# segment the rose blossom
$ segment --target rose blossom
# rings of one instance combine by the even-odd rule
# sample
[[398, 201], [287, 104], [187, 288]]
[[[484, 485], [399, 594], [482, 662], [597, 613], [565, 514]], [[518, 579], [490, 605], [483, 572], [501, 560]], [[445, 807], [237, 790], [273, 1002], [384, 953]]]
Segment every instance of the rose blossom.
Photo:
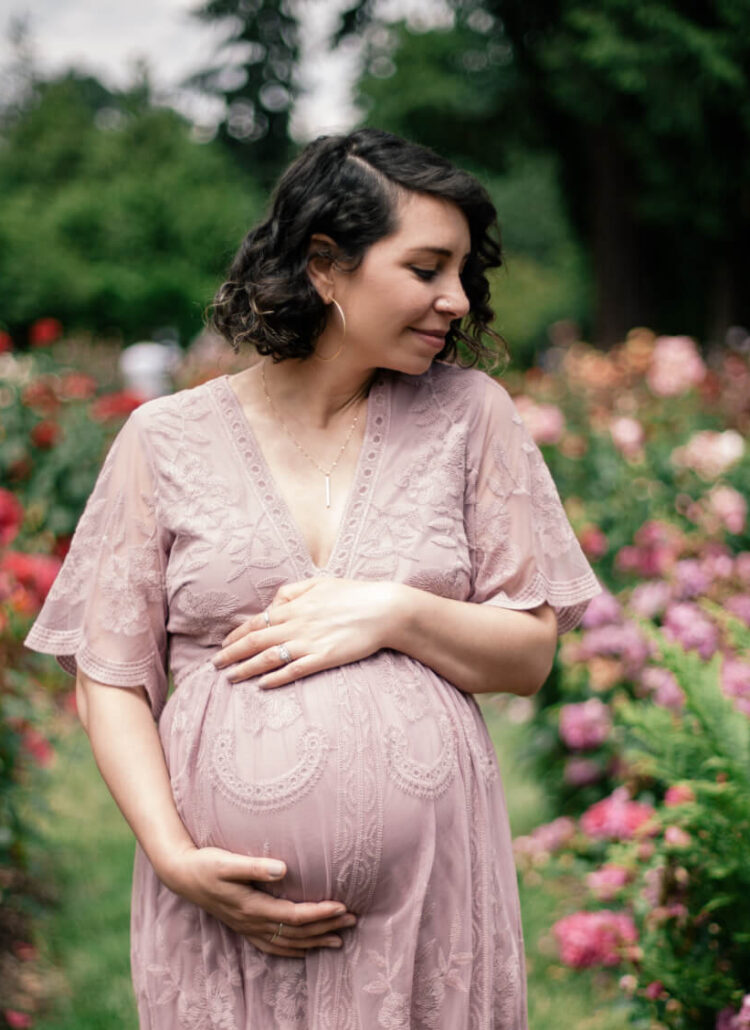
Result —
[[708, 498], [710, 511], [717, 516], [725, 528], [733, 534], [741, 534], [745, 529], [748, 506], [747, 502], [743, 495], [729, 485], [720, 484], [715, 486], [709, 491]]
[[693, 789], [686, 784], [677, 784], [669, 787], [665, 793], [664, 804], [667, 807], [674, 807], [695, 801], [695, 795]]
[[750, 594], [738, 594], [727, 599], [724, 604], [724, 608], [729, 612], [745, 622], [750, 626]]
[[586, 884], [593, 892], [599, 901], [611, 901], [617, 893], [628, 881], [630, 877], [629, 871], [623, 866], [612, 863], [608, 863], [587, 875], [585, 879]]
[[526, 395], [521, 395], [514, 398], [515, 405], [534, 441], [538, 444], [555, 444], [559, 442], [565, 429], [565, 419], [563, 413], [557, 406], [548, 404], [539, 404]]
[[590, 600], [582, 619], [581, 624], [584, 628], [589, 629], [612, 623], [618, 623], [622, 621], [622, 608], [618, 600], [609, 591], [605, 590]]
[[744, 453], [744, 442], [741, 434], [732, 428], [721, 432], [707, 430], [693, 433], [686, 445], [673, 449], [670, 459], [675, 466], [691, 468], [702, 478], [707, 481], [715, 480], [741, 459]]
[[559, 919], [551, 929], [557, 941], [561, 962], [575, 968], [591, 967], [596, 965], [613, 966], [621, 962], [623, 946], [637, 942], [638, 935], [631, 917], [625, 913], [606, 910], [593, 911], [580, 911]]
[[719, 645], [719, 632], [717, 627], [703, 612], [698, 606], [691, 602], [671, 604], [667, 610], [663, 625], [664, 634], [669, 639], [677, 642], [686, 650], [696, 650], [705, 661], [714, 654]]
[[665, 580], [654, 580], [638, 584], [633, 590], [630, 599], [629, 606], [633, 612], [646, 618], [651, 618], [662, 613], [671, 599], [672, 593], [671, 586]]
[[611, 719], [608, 707], [599, 698], [590, 698], [584, 702], [563, 705], [559, 713], [559, 733], [567, 747], [577, 750], [585, 750], [598, 747], [609, 737], [611, 730]]
[[655, 811], [650, 805], [629, 799], [627, 788], [621, 787], [615, 789], [611, 795], [594, 804], [580, 816], [580, 827], [587, 836], [599, 839], [612, 839], [619, 840], [632, 838], [637, 830], [651, 819]]
[[606, 625], [585, 631], [581, 639], [579, 651], [579, 660], [585, 661], [595, 656], [609, 656], [621, 658], [627, 675], [633, 678], [642, 667], [651, 652], [651, 648], [637, 624], [629, 621], [618, 625]]
[[4, 546], [10, 543], [16, 536], [24, 519], [24, 509], [14, 494], [0, 487], [0, 546]]
[[646, 374], [646, 381], [652, 393], [659, 397], [678, 396], [703, 381], [706, 374], [706, 367], [692, 338], [685, 336], [670, 337], [661, 335], [654, 343], [650, 365]]
[[558, 850], [569, 842], [575, 834], [576, 826], [573, 819], [562, 816], [548, 823], [535, 828], [530, 834], [514, 838], [513, 847], [515, 855], [527, 855], [531, 857], [550, 854]]
[[750, 586], [750, 552], [744, 551], [735, 555], [734, 562], [734, 570], [735, 574], [742, 583]]
[[724, 656], [721, 669], [721, 687], [724, 694], [734, 700], [737, 708], [750, 716], [750, 663], [734, 657]]
[[665, 843], [671, 846], [682, 848], [689, 846], [692, 840], [691, 835], [679, 827], [675, 826], [669, 826], [665, 829], [664, 836]]
[[711, 584], [711, 578], [708, 572], [701, 562], [696, 559], [684, 559], [677, 562], [673, 570], [675, 585], [675, 596], [677, 600], [685, 600], [700, 596], [706, 593]]
[[626, 457], [631, 457], [640, 453], [644, 440], [644, 431], [640, 422], [632, 417], [621, 416], [612, 420], [609, 427], [614, 446]]
[[565, 762], [563, 772], [564, 783], [577, 787], [586, 786], [598, 781], [602, 776], [602, 770], [596, 762], [590, 759], [576, 756], [569, 756]]

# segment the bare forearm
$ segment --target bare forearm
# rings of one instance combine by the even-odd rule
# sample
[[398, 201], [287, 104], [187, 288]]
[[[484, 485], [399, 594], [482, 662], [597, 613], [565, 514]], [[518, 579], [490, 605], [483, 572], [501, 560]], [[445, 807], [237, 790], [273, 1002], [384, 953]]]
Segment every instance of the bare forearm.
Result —
[[176, 810], [165, 760], [156, 726], [143, 691], [139, 689], [113, 687], [97, 683], [79, 672], [77, 686], [81, 720], [89, 737], [98, 767], [113, 797], [160, 877], [169, 885], [171, 863], [182, 853], [195, 847]]
[[427, 665], [460, 689], [468, 693], [507, 692], [522, 695], [532, 695], [543, 683], [551, 670], [556, 646], [556, 619], [553, 611], [546, 605], [532, 611], [520, 611], [447, 599], [412, 587], [395, 584], [394, 602], [385, 646], [405, 653]]

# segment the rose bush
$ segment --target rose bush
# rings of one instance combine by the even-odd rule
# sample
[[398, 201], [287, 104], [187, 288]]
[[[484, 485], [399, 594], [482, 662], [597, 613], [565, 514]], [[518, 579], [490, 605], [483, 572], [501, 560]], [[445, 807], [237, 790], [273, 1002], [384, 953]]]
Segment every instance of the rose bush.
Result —
[[516, 384], [538, 406], [559, 404], [564, 430], [555, 449], [539, 438], [580, 538], [608, 591], [593, 600], [578, 631], [564, 637], [552, 676], [537, 699], [529, 728], [530, 751], [560, 814], [551, 822], [514, 841], [519, 872], [533, 883], [585, 883], [588, 898], [551, 927], [561, 963], [577, 968], [597, 965], [617, 971], [633, 1024], [644, 1029], [733, 1028], [744, 1025], [750, 997], [750, 624], [750, 546], [746, 499], [750, 491], [750, 454], [745, 443], [750, 425], [750, 365], [746, 354], [719, 351], [706, 362], [687, 338], [658, 338], [640, 329], [606, 356], [580, 344], [548, 357], [548, 371], [528, 375]]

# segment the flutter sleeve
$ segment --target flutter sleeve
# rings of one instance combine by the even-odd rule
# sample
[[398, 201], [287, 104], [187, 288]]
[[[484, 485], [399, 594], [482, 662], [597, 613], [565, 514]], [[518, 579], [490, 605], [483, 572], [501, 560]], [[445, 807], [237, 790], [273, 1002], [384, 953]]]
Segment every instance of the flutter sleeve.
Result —
[[468, 469], [466, 503], [466, 526], [471, 558], [472, 578], [470, 601], [516, 609], [530, 609], [547, 602], [556, 612], [559, 635], [577, 626], [591, 598], [602, 589], [584, 555], [566, 515], [550, 471], [505, 388], [485, 374], [477, 373], [478, 389], [468, 448]]
[[144, 686], [155, 718], [159, 715], [167, 696], [167, 652], [165, 570], [168, 542], [158, 517], [154, 476], [140, 409], [133, 413], [114, 440], [75, 532], [66, 559], [24, 644], [31, 649], [56, 656], [62, 667], [73, 676], [78, 668], [100, 683], [123, 687]]

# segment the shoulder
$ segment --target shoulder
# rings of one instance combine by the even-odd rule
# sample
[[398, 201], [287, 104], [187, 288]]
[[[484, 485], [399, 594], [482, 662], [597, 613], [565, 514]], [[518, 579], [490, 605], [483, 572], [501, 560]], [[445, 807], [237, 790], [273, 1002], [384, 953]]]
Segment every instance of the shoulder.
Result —
[[131, 426], [134, 431], [147, 437], [151, 434], [185, 421], [200, 421], [212, 410], [210, 396], [215, 380], [210, 380], [195, 387], [185, 389], [146, 401], [133, 411], [125, 426]]
[[467, 421], [475, 427], [488, 421], [519, 423], [520, 417], [506, 387], [499, 381], [483, 371], [475, 368], [466, 368], [434, 361], [429, 370], [418, 376], [399, 374], [394, 375], [395, 388], [404, 398], [407, 404], [418, 409], [426, 405], [438, 405], [443, 412], [455, 421]]

